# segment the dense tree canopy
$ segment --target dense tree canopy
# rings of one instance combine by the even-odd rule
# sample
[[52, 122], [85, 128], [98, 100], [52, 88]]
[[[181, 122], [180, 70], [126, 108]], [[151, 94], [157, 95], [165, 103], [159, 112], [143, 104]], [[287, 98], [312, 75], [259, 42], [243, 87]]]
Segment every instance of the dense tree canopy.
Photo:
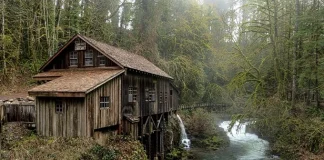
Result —
[[324, 158], [324, 126], [324, 112], [322, 108], [324, 92], [324, 0], [319, 0], [139, 0], [0, 0], [0, 92], [7, 86], [21, 85], [25, 82], [30, 82], [31, 76], [36, 73], [41, 65], [50, 57], [69, 39], [74, 35], [79, 33], [144, 56], [175, 78], [174, 82], [181, 92], [181, 104], [203, 102], [229, 103], [236, 107], [235, 111], [241, 113], [235, 118], [258, 118], [256, 125], [260, 132], [274, 142], [273, 148], [283, 148], [291, 153], [303, 152], [322, 153]]
[[223, 30], [224, 26], [220, 13], [215, 7], [216, 3], [203, 4], [197, 0], [159, 0], [155, 1], [147, 0], [43, 0], [39, 1], [21, 0], [1, 0], [1, 7], [1, 65], [0, 65], [2, 84], [12, 84], [19, 75], [31, 76], [45, 60], [51, 56], [70, 38], [77, 33], [83, 34], [144, 56], [171, 74], [175, 79], [175, 83], [182, 92], [182, 103], [188, 103], [204, 101], [213, 101], [213, 97], [204, 89], [208, 87], [214, 93], [220, 90], [219, 84], [225, 85], [227, 80], [224, 75], [224, 69], [218, 70], [218, 52], [222, 50], [222, 45], [226, 43], [224, 39], [226, 34]]
[[144, 56], [165, 70], [175, 78], [175, 83], [181, 91], [181, 103], [189, 103], [205, 101], [212, 102], [221, 102], [226, 100], [233, 99], [225, 90], [238, 91], [245, 94], [251, 94], [260, 101], [268, 96], [277, 95], [285, 99], [294, 101], [314, 95], [318, 102], [324, 85], [323, 78], [323, 47], [324, 42], [323, 29], [323, 0], [232, 0], [228, 1], [216, 0], [69, 0], [1, 0], [1, 15], [0, 56], [1, 84], [6, 85], [18, 82], [17, 77], [22, 75], [29, 76], [35, 73], [41, 64], [56, 52], [58, 48], [76, 33], [83, 34]]

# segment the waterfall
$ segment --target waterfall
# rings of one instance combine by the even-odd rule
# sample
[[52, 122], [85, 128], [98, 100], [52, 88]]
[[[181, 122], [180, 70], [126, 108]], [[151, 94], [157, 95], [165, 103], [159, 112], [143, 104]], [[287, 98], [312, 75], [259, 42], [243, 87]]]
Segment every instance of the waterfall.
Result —
[[180, 122], [181, 134], [181, 142], [184, 146], [184, 148], [189, 149], [190, 147], [190, 140], [189, 140], [186, 132], [185, 129], [183, 122], [179, 115], [177, 113], [177, 118], [178, 118]]

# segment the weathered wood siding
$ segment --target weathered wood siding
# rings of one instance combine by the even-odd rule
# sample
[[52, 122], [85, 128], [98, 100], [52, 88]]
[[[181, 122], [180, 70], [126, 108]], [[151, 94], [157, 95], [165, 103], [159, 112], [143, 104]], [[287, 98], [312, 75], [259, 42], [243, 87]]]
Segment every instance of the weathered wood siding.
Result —
[[123, 122], [123, 124], [124, 134], [129, 135], [134, 139], [137, 140], [139, 131], [138, 128], [139, 123], [135, 122], [134, 124], [133, 122], [126, 120], [128, 119], [124, 119]]
[[34, 122], [36, 121], [35, 114], [35, 107], [34, 103], [29, 103], [23, 104], [20, 103], [16, 104], [4, 104], [0, 112], [0, 118], [2, 113], [3, 115], [3, 120], [7, 122], [20, 122], [18, 121], [25, 122]]
[[179, 93], [177, 89], [172, 85], [169, 86], [171, 87], [170, 94], [171, 95], [170, 98], [171, 98], [170, 101], [170, 105], [172, 108], [172, 110], [178, 110], [179, 106]]
[[[104, 58], [106, 62], [104, 66], [99, 65], [99, 59], [98, 55], [101, 54], [101, 53], [92, 47], [88, 44], [86, 44], [86, 50], [84, 50], [76, 51], [78, 55], [78, 63], [77, 67], [80, 68], [102, 67], [109, 67], [116, 66], [118, 65], [111, 60], [106, 57]], [[52, 69], [65, 69], [70, 68], [69, 52], [74, 51], [74, 42], [73, 42], [65, 48], [60, 55], [57, 56], [45, 69], [45, 71]], [[85, 63], [85, 52], [88, 50], [92, 50], [93, 52], [93, 66], [86, 66]]]
[[[144, 116], [164, 113], [167, 112], [171, 112], [177, 104], [178, 94], [172, 87], [170, 83], [170, 80], [162, 78], [142, 75], [130, 72], [123, 76], [123, 93], [122, 100], [123, 112], [128, 114], [132, 114], [136, 116]], [[137, 97], [135, 102], [129, 102], [128, 96], [129, 92], [128, 91], [129, 87], [137, 87]], [[155, 101], [147, 101], [146, 96], [146, 89], [154, 89]]]
[[[36, 126], [38, 134], [46, 136], [65, 137], [91, 137], [92, 131], [87, 127], [91, 122], [87, 116], [88, 112], [84, 102], [84, 98], [58, 98], [40, 97], [36, 97]], [[55, 106], [55, 102], [58, 100], [62, 101], [63, 107], [63, 113], [56, 113]]]
[[[94, 114], [90, 114], [93, 118], [94, 124], [93, 122], [93, 127], [89, 126], [88, 127], [95, 129], [103, 128], [115, 125], [117, 125], [121, 124], [121, 117], [122, 119], [121, 112], [121, 76], [119, 76], [108, 82], [96, 89], [86, 95], [86, 104], [89, 108], [88, 107], [88, 112], [92, 112]], [[105, 108], [100, 108], [100, 97], [102, 96], [109, 96], [110, 98], [110, 102], [109, 107]], [[91, 108], [93, 108], [93, 111], [91, 111]]]

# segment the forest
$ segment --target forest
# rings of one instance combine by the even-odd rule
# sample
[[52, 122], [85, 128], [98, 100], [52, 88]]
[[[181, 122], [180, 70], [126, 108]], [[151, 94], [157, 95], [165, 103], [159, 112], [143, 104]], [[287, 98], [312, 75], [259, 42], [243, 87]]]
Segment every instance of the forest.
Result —
[[318, 0], [153, 0], [1, 0], [0, 5], [0, 43], [0, 93], [9, 89], [32, 85], [32, 77], [46, 60], [50, 57], [67, 41], [74, 35], [79, 33], [138, 54], [142, 55], [174, 77], [174, 82], [181, 92], [181, 104], [188, 104], [204, 102], [225, 103], [231, 104], [241, 109], [239, 113], [234, 118], [240, 119], [253, 117], [259, 119], [256, 125], [259, 132], [273, 142], [273, 149], [286, 150], [287, 154], [304, 152], [303, 153], [319, 154], [324, 152], [324, 122], [324, 100], [324, 0]]

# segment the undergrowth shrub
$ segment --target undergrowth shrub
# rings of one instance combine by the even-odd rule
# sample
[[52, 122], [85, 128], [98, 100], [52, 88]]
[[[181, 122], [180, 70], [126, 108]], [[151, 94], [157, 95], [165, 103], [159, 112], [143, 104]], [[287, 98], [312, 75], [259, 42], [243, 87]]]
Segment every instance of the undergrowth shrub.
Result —
[[195, 110], [190, 112], [188, 111], [182, 114], [184, 118], [184, 123], [186, 127], [187, 132], [190, 133], [191, 136], [198, 137], [206, 137], [212, 135], [216, 132], [216, 128], [215, 119], [211, 113], [201, 108], [199, 108]]
[[39, 136], [33, 132], [27, 129], [19, 123], [12, 123], [6, 123], [3, 127], [3, 131], [1, 134], [1, 141], [2, 147], [0, 151], [0, 159], [62, 159], [72, 159], [95, 160], [114, 160], [116, 159], [131, 160], [135, 159], [146, 160], [147, 158], [145, 151], [141, 143], [124, 136], [112, 136], [106, 140], [105, 145], [101, 145], [97, 144], [93, 138], [87, 138], [83, 137], [75, 138], [51, 137], [47, 137]]
[[279, 153], [283, 158], [296, 159], [302, 158], [299, 156], [306, 155], [319, 156], [324, 158], [324, 123], [322, 120], [323, 111], [316, 109], [311, 106], [307, 106], [304, 104], [299, 104], [292, 108], [289, 103], [281, 101], [277, 98], [271, 98], [266, 101], [262, 106], [254, 110], [250, 108], [250, 114], [256, 116], [257, 120], [255, 124], [252, 126], [260, 135], [264, 137], [271, 142], [273, 151]]
[[187, 111], [182, 113], [183, 117], [183, 120], [186, 127], [187, 132], [189, 135], [189, 140], [190, 138], [193, 145], [198, 147], [212, 150], [216, 150], [222, 146], [228, 144], [228, 138], [225, 134], [221, 129], [217, 128], [216, 119], [215, 115], [202, 108], [198, 108], [192, 111]]

